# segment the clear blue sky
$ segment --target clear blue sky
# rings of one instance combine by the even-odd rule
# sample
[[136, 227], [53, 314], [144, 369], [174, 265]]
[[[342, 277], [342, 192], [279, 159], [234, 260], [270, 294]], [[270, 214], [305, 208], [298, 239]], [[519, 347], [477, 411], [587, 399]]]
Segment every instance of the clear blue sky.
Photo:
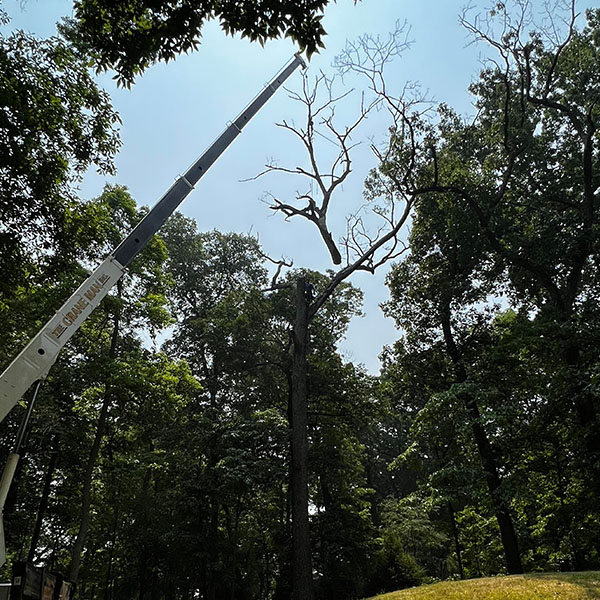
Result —
[[[277, 72], [296, 50], [289, 40], [269, 42], [265, 47], [224, 35], [215, 22], [205, 26], [203, 42], [198, 51], [170, 63], [153, 65], [130, 90], [117, 89], [109, 75], [100, 77], [122, 119], [122, 149], [116, 161], [119, 174], [110, 182], [126, 185], [139, 204], [153, 205], [173, 182]], [[296, 142], [273, 124], [282, 120], [303, 120], [297, 105], [281, 89], [252, 121], [181, 206], [180, 210], [197, 221], [199, 229], [257, 233], [266, 252], [273, 257], [292, 257], [295, 266], [323, 270], [332, 266], [325, 248], [309, 222], [294, 220], [286, 223], [259, 200], [267, 190], [283, 198], [292, 198], [296, 189], [303, 190], [303, 183], [277, 174], [249, 182], [241, 182], [263, 170], [265, 162], [271, 157], [292, 168], [305, 160]], [[327, 6], [324, 22], [327, 49], [310, 61], [310, 72], [332, 72], [330, 64], [347, 42], [365, 34], [387, 36], [397, 20], [408, 22], [414, 44], [389, 70], [388, 85], [398, 90], [407, 81], [419, 81], [430, 97], [445, 102], [465, 114], [470, 112], [470, 99], [466, 90], [480, 68], [482, 55], [488, 48], [468, 44], [470, 39], [457, 22], [466, 0], [363, 0], [355, 5], [351, 0], [340, 0]], [[341, 350], [346, 358], [365, 365], [370, 372], [378, 373], [381, 348], [400, 337], [391, 320], [384, 318], [378, 305], [388, 297], [384, 284], [385, 270], [374, 276], [359, 273], [350, 280], [365, 291], [364, 317], [354, 320]], [[340, 191], [331, 211], [338, 217], [332, 219], [337, 239], [344, 234], [344, 218], [348, 208], [361, 204], [363, 177], [377, 163], [368, 150], [369, 137], [379, 141], [385, 137], [386, 123], [380, 118], [370, 119], [356, 139], [366, 142], [357, 152], [352, 175]], [[71, 0], [26, 0], [4, 0], [3, 5], [13, 20], [7, 29], [22, 28], [43, 37], [54, 34], [56, 21], [73, 13]], [[99, 194], [107, 179], [90, 172], [81, 186], [81, 196], [89, 199]], [[295, 73], [286, 86], [298, 90], [302, 78]], [[354, 100], [350, 99], [340, 124], [353, 113]], [[580, 4], [580, 9], [600, 5], [598, 0]]]

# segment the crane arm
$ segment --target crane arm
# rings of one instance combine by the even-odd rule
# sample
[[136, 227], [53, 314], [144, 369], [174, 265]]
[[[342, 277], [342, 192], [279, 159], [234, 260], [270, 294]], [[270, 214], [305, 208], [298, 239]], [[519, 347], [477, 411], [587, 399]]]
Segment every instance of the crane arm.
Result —
[[36, 335], [0, 376], [0, 420], [1, 422], [34, 382], [45, 377], [63, 347], [122, 275], [127, 267], [192, 190], [197, 182], [239, 134], [243, 128], [299, 65], [307, 66], [298, 52], [294, 57], [239, 115], [193, 165], [178, 179], [149, 212], [106, 259], [102, 262]]

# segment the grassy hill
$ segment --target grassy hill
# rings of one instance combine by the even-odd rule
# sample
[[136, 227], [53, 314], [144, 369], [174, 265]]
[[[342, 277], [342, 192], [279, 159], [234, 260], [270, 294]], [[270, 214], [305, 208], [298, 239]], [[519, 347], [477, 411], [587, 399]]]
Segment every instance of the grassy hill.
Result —
[[573, 573], [550, 573], [486, 578], [452, 582], [445, 582], [413, 588], [377, 596], [375, 600], [600, 600], [600, 571]]

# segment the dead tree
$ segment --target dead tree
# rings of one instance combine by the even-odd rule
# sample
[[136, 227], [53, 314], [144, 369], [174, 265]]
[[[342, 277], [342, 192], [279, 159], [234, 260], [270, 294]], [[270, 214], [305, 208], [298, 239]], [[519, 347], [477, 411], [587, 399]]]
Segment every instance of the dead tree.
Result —
[[[291, 92], [291, 97], [303, 105], [306, 115], [303, 127], [285, 121], [277, 125], [299, 138], [306, 153], [307, 165], [290, 168], [271, 162], [257, 177], [270, 173], [292, 174], [308, 181], [308, 188], [291, 199], [282, 199], [270, 194], [269, 206], [272, 210], [283, 214], [286, 220], [300, 216], [316, 226], [334, 265], [344, 265], [331, 275], [328, 283], [314, 294], [308, 292], [304, 278], [297, 279], [295, 288], [296, 314], [292, 339], [293, 345], [291, 407], [291, 474], [293, 550], [293, 598], [300, 600], [311, 600], [313, 596], [309, 524], [307, 396], [307, 359], [310, 322], [343, 281], [359, 270], [374, 273], [378, 268], [401, 255], [408, 249], [402, 237], [417, 195], [410, 191], [416, 154], [421, 142], [417, 124], [432, 106], [419, 95], [416, 86], [406, 85], [398, 96], [391, 95], [386, 88], [383, 71], [386, 64], [408, 47], [406, 26], [399, 25], [387, 41], [366, 36], [348, 47], [338, 60], [339, 75], [331, 78], [321, 73], [312, 81], [305, 75], [301, 93]], [[372, 112], [386, 110], [391, 118], [387, 150], [372, 149], [380, 165], [386, 163], [386, 156], [400, 152], [407, 159], [384, 174], [375, 170], [371, 175], [372, 200], [346, 217], [346, 231], [337, 242], [326, 219], [352, 169], [352, 152], [362, 125]], [[338, 85], [349, 72], [367, 77], [366, 90], [356, 95], [352, 89], [336, 93]], [[353, 121], [343, 126], [338, 125], [336, 108], [358, 95], [358, 112]], [[319, 142], [325, 138], [336, 150], [325, 153], [331, 158], [327, 163], [319, 153]], [[397, 185], [388, 185], [395, 179]]]

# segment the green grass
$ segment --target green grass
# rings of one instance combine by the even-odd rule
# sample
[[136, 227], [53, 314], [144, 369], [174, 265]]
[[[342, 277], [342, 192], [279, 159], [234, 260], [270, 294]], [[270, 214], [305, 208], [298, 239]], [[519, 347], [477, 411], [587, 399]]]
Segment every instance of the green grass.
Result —
[[521, 575], [475, 579], [463, 581], [445, 582], [412, 588], [377, 596], [375, 600], [600, 600], [600, 571], [573, 573], [550, 573]]

